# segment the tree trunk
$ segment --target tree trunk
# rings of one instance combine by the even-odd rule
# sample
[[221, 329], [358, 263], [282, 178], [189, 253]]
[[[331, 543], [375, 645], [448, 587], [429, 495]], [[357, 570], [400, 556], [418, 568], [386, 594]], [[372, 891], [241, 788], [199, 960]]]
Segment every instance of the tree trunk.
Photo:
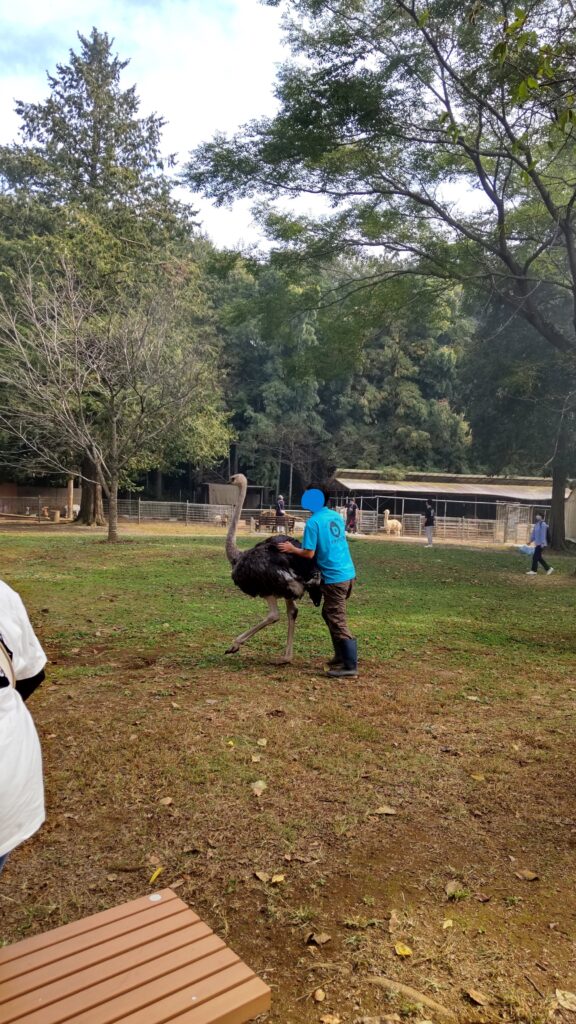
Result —
[[101, 485], [97, 482], [97, 472], [95, 464], [89, 456], [84, 455], [81, 468], [82, 490], [80, 509], [76, 522], [86, 525], [96, 525], [101, 526], [105, 524]]
[[154, 496], [156, 501], [162, 501], [163, 493], [163, 474], [161, 469], [156, 469], [154, 472]]
[[108, 536], [108, 543], [118, 543], [118, 475], [112, 472], [110, 481], [109, 494]]
[[66, 514], [66, 518], [72, 520], [74, 514], [73, 510], [74, 498], [74, 476], [68, 478], [67, 483], [67, 491]]
[[565, 493], [567, 481], [567, 470], [563, 462], [553, 466], [552, 489], [552, 496], [550, 520], [550, 529], [552, 536], [552, 548], [556, 550], [563, 550], [566, 546], [565, 523]]

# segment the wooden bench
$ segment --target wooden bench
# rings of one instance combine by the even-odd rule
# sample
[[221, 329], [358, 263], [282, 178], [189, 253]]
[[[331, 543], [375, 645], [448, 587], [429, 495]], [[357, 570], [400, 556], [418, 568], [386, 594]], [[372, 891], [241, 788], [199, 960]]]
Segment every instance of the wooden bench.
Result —
[[0, 1021], [4, 1024], [114, 1024], [244, 1024], [270, 1008], [270, 989], [236, 954], [169, 888], [0, 949]]
[[278, 526], [281, 524], [283, 533], [289, 534], [294, 531], [296, 521], [294, 516], [286, 515], [280, 521], [274, 510], [262, 510], [259, 514], [256, 520], [256, 530], [259, 531], [265, 530], [271, 532], [276, 532]]

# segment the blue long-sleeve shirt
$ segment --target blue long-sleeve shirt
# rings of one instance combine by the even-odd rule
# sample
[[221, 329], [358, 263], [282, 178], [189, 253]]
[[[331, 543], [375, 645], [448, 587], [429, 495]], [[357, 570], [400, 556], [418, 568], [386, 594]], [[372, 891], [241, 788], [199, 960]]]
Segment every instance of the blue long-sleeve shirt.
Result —
[[543, 521], [536, 522], [533, 527], [530, 539], [535, 545], [544, 547], [547, 546], [548, 539], [547, 537], [548, 527], [546, 522], [542, 520]]

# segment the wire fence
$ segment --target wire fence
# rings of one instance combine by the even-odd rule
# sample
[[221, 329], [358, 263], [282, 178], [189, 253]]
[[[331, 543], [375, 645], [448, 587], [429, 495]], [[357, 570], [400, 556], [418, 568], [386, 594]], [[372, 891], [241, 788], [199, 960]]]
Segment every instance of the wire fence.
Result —
[[[505, 543], [522, 544], [527, 542], [536, 511], [546, 513], [548, 506], [531, 506], [499, 502], [496, 506], [496, 517], [491, 519], [466, 516], [436, 516], [434, 534], [435, 538], [476, 543]], [[185, 501], [150, 501], [138, 497], [118, 500], [119, 519], [135, 522], [181, 523], [187, 525], [226, 530], [235, 511], [231, 505], [202, 504]], [[357, 512], [357, 533], [361, 535], [388, 534], [392, 537], [424, 538], [424, 516], [419, 512], [405, 512], [391, 516], [372, 509], [363, 508]], [[0, 521], [9, 519], [36, 522], [71, 520], [66, 506], [56, 504], [52, 495], [0, 497]], [[284, 520], [278, 520], [273, 509], [242, 509], [239, 527], [242, 532], [265, 534], [281, 531], [300, 535], [311, 513], [301, 509], [287, 509]], [[346, 508], [339, 505], [336, 509], [345, 521]], [[105, 499], [104, 508], [108, 513], [108, 503]]]
[[[434, 531], [436, 538], [479, 543], [526, 543], [532, 520], [530, 507], [520, 507], [520, 512], [511, 517], [503, 514], [495, 519], [479, 519], [468, 517], [436, 516]], [[163, 502], [138, 499], [121, 499], [118, 503], [119, 517], [135, 521], [180, 522], [190, 526], [196, 524], [226, 529], [233, 514], [233, 506], [195, 504], [187, 502]], [[357, 532], [361, 535], [387, 534], [398, 537], [424, 538], [424, 517], [418, 513], [408, 513], [391, 518], [372, 510], [363, 510], [357, 512]], [[273, 509], [242, 509], [240, 521], [241, 529], [248, 532], [265, 534], [278, 531], [296, 533], [302, 533], [310, 513], [301, 509], [287, 509], [285, 519], [278, 520]], [[345, 519], [347, 509], [340, 507], [335, 510]]]
[[59, 521], [61, 517], [66, 517], [68, 513], [66, 506], [55, 503], [52, 496], [41, 495], [37, 496], [8, 496], [0, 498], [0, 519], [18, 519], [34, 521]]

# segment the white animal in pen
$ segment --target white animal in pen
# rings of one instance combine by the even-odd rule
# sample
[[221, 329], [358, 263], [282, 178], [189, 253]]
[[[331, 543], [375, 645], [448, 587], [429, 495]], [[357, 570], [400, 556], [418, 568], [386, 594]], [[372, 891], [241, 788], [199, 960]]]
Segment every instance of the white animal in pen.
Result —
[[384, 512], [384, 520], [383, 531], [388, 534], [399, 535], [402, 533], [402, 525], [401, 521], [393, 518], [389, 519], [390, 513], [387, 508]]

